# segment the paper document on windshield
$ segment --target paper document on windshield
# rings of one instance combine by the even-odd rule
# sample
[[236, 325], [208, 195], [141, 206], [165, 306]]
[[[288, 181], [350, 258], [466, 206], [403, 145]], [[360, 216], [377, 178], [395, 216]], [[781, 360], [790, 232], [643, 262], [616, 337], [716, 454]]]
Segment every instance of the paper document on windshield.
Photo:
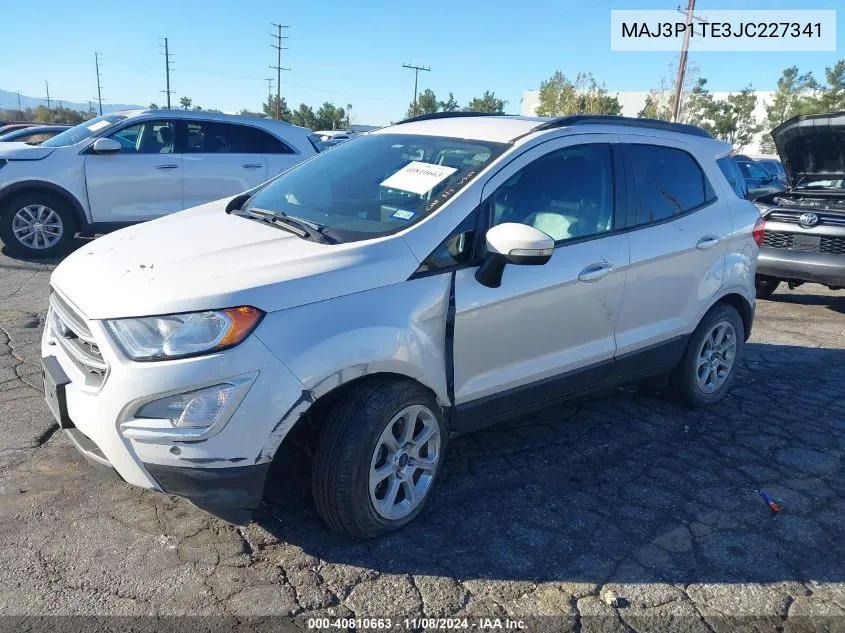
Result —
[[381, 182], [381, 186], [413, 193], [418, 195], [422, 195], [428, 192], [441, 182], [456, 172], [456, 168], [417, 161], [413, 161]]
[[86, 127], [90, 132], [95, 132], [112, 124], [106, 120], [102, 120]]

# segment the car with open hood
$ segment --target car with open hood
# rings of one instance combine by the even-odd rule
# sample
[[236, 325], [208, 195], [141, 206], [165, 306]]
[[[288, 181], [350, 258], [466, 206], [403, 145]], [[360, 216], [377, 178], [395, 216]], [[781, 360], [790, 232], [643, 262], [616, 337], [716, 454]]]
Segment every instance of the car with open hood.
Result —
[[722, 400], [730, 387], [752, 325], [759, 214], [727, 179], [722, 167], [732, 148], [698, 128], [653, 120], [578, 115], [554, 119], [447, 113], [422, 116], [351, 139], [294, 167], [259, 188], [107, 235], [75, 251], [54, 270], [42, 346], [45, 400], [63, 429], [89, 462], [117, 473], [130, 484], [180, 495], [230, 521], [247, 521], [266, 493], [285, 486], [286, 446], [304, 446], [311, 457], [313, 496], [321, 518], [333, 528], [356, 537], [374, 536], [407, 525], [423, 508], [440, 473], [450, 437], [580, 394], [637, 379], [662, 376], [681, 400], [697, 408]]
[[783, 280], [792, 288], [806, 282], [820, 283], [834, 289], [845, 288], [845, 112], [796, 116], [771, 131], [787, 177], [787, 189], [782, 192], [767, 194], [755, 200], [765, 222], [764, 236], [759, 258], [757, 286], [759, 298], [771, 296]]

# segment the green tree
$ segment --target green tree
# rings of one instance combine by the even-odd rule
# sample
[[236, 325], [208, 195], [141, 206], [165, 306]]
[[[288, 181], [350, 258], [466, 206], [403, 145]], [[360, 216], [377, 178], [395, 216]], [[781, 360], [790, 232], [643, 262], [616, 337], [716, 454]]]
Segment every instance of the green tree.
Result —
[[715, 102], [712, 115], [713, 119], [710, 128], [711, 133], [718, 138], [732, 143], [739, 150], [752, 141], [754, 136], [761, 129], [752, 116], [758, 99], [750, 85], [739, 92], [729, 95], [725, 100]]
[[494, 91], [485, 91], [482, 96], [472, 99], [464, 109], [465, 111], [474, 112], [481, 112], [491, 114], [503, 114], [505, 106], [508, 102], [496, 97]]
[[301, 103], [297, 109], [292, 112], [291, 122], [296, 125], [314, 130], [317, 129], [317, 118], [312, 108], [303, 103]]
[[331, 130], [338, 129], [342, 127], [346, 117], [344, 109], [336, 106], [332, 103], [328, 102], [324, 102], [322, 106], [316, 112], [316, 129], [321, 129]]
[[651, 90], [647, 96], [643, 108], [639, 111], [637, 116], [641, 118], [657, 119], [668, 121], [672, 119], [672, 109], [664, 94], [656, 90]]
[[[638, 114], [638, 117], [649, 118], [671, 121], [676, 87], [677, 70], [679, 58], [676, 58], [668, 67], [665, 75], [661, 78], [656, 87], [650, 90], [643, 107]], [[686, 110], [689, 104], [689, 98], [696, 87], [703, 91], [703, 85], [700, 86], [700, 69], [694, 62], [688, 62], [681, 91], [681, 101], [678, 118], [679, 121], [686, 121], [688, 117]]]
[[185, 110], [189, 110], [191, 107], [192, 103], [192, 99], [186, 96], [184, 96], [180, 98], [180, 103], [181, 107]]
[[353, 107], [351, 103], [348, 103], [346, 107], [346, 117], [345, 126], [343, 126], [347, 129], [351, 129], [351, 113], [352, 107]]
[[454, 112], [460, 110], [460, 107], [457, 101], [456, 101], [452, 92], [449, 92], [448, 100], [439, 102], [439, 109], [444, 112]]
[[610, 96], [604, 84], [600, 84], [591, 73], [578, 73], [574, 82], [568, 80], [561, 71], [557, 71], [547, 80], [542, 82], [539, 91], [539, 105], [536, 113], [541, 116], [561, 116], [573, 114], [606, 114], [617, 115], [621, 113], [621, 107], [616, 96]]
[[774, 141], [769, 133], [773, 129], [787, 120], [798, 114], [812, 112], [815, 108], [813, 96], [814, 91], [818, 89], [818, 85], [811, 71], [800, 75], [797, 65], [783, 70], [782, 74], [777, 83], [777, 88], [771, 103], [766, 106], [767, 116], [765, 127], [766, 131], [761, 142], [761, 151], [768, 154], [777, 153]]
[[815, 108], [818, 113], [828, 113], [837, 112], [845, 110], [845, 60], [840, 60], [831, 67], [826, 67], [825, 72], [826, 84], [820, 88], [818, 96], [814, 101]]
[[148, 109], [155, 110], [159, 109], [159, 106], [154, 102], [152, 102], [148, 107]]
[[[262, 110], [264, 114], [272, 118], [274, 118], [276, 114], [276, 104], [277, 100], [275, 95], [266, 102], [262, 104]], [[288, 122], [292, 122], [292, 113], [284, 97], [279, 98], [280, 108], [280, 119]]]
[[413, 100], [409, 105], [408, 110], [406, 114], [406, 118], [426, 114], [436, 113], [440, 107], [434, 92], [427, 87], [423, 92], [418, 95], [416, 103], [416, 109]]
[[680, 122], [698, 126], [710, 130], [712, 120], [716, 111], [713, 96], [706, 87], [707, 80], [704, 78], [698, 78], [696, 84], [689, 93], [686, 98], [681, 112], [679, 118]]

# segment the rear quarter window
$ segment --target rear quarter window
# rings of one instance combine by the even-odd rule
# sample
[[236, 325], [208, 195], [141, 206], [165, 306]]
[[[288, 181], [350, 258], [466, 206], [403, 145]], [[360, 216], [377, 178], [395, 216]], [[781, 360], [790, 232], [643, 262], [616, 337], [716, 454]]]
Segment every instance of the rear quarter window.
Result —
[[736, 159], [730, 156], [726, 156], [717, 160], [717, 164], [723, 174], [733, 190], [738, 197], [745, 199], [748, 193], [744, 178]]

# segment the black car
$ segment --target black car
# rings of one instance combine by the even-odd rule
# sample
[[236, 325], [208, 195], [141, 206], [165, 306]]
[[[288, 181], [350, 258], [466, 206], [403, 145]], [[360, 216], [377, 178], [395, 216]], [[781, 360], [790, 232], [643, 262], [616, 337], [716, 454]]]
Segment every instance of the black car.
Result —
[[785, 184], [775, 175], [759, 163], [751, 159], [736, 157], [738, 165], [743, 175], [748, 191], [748, 196], [751, 200], [764, 194], [777, 192], [785, 190]]
[[792, 288], [805, 282], [817, 282], [837, 290], [845, 287], [845, 112], [830, 114], [797, 116], [775, 128], [772, 133], [787, 176], [786, 191], [763, 195], [755, 200], [765, 222], [765, 231], [757, 268], [757, 297], [769, 297], [783, 280]]

